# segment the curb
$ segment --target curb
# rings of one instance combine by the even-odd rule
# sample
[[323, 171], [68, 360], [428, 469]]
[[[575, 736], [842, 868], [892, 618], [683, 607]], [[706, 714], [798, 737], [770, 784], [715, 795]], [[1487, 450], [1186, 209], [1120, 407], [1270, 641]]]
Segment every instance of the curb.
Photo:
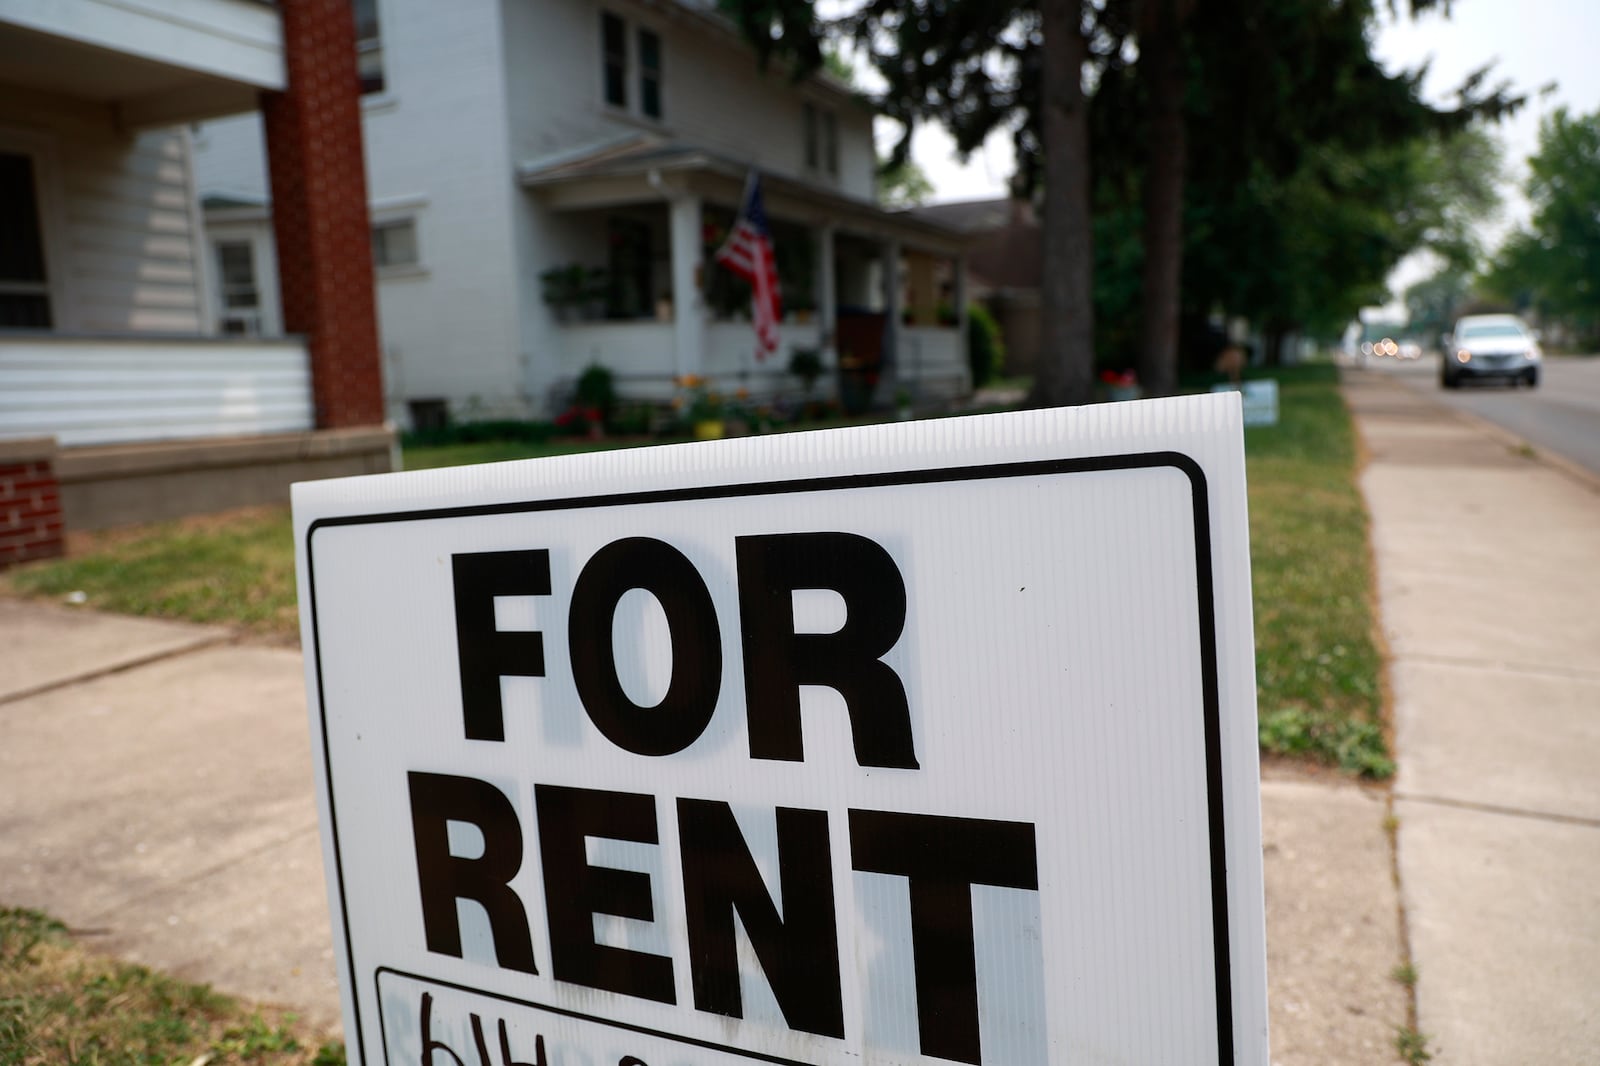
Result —
[[1531, 458], [1552, 468], [1591, 492], [1600, 495], [1600, 475], [1548, 449], [1536, 445], [1519, 435], [1477, 414], [1440, 402], [1431, 391], [1414, 383], [1378, 370], [1358, 368], [1340, 368], [1358, 370], [1364, 374], [1371, 374], [1426, 400], [1476, 431], [1514, 449], [1527, 449], [1533, 453]]

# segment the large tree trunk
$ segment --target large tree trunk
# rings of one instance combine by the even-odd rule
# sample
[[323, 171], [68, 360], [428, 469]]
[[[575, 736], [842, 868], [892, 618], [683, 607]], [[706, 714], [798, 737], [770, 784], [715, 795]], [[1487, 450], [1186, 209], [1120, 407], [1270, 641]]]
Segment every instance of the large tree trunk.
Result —
[[1042, 7], [1042, 130], [1044, 173], [1041, 347], [1032, 400], [1036, 406], [1057, 406], [1086, 403], [1092, 398], [1094, 361], [1092, 283], [1093, 254], [1090, 203], [1090, 168], [1087, 105], [1082, 89], [1082, 71], [1089, 54], [1082, 30], [1082, 0], [1044, 0]]
[[1141, 33], [1138, 69], [1146, 82], [1150, 136], [1143, 192], [1144, 209], [1142, 314], [1136, 370], [1146, 396], [1171, 395], [1177, 386], [1181, 276], [1183, 245], [1182, 224], [1186, 157], [1186, 130], [1182, 111], [1185, 86], [1181, 30], [1181, 0], [1149, 0], [1147, 28]]

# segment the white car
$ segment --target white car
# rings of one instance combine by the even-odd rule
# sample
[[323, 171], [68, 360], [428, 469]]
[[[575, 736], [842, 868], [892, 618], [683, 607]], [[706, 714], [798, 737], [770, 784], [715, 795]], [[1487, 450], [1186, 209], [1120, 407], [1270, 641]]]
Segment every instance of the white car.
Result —
[[1461, 318], [1447, 337], [1441, 365], [1441, 384], [1447, 388], [1458, 388], [1463, 381], [1477, 378], [1505, 380], [1513, 387], [1521, 383], [1537, 387], [1542, 354], [1533, 332], [1515, 315], [1475, 315]]

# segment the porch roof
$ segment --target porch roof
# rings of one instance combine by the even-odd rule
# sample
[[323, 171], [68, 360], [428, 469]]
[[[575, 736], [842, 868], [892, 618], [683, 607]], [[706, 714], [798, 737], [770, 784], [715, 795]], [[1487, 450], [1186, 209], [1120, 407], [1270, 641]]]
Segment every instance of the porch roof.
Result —
[[[640, 134], [593, 145], [560, 156], [525, 162], [516, 167], [520, 184], [537, 192], [546, 203], [557, 210], [581, 210], [660, 201], [679, 195], [694, 195], [735, 208], [740, 201], [745, 178], [756, 165], [699, 145]], [[910, 247], [945, 255], [965, 252], [972, 238], [956, 229], [903, 212], [886, 210], [873, 202], [776, 172], [761, 171], [765, 204], [770, 215], [814, 225], [834, 224], [851, 233], [886, 240], [897, 240]]]
[[286, 83], [281, 22], [277, 8], [258, 0], [17, 0], [0, 5], [0, 67], [11, 85], [94, 104], [111, 105], [121, 123], [131, 129], [169, 125], [256, 109], [260, 90], [282, 90]]

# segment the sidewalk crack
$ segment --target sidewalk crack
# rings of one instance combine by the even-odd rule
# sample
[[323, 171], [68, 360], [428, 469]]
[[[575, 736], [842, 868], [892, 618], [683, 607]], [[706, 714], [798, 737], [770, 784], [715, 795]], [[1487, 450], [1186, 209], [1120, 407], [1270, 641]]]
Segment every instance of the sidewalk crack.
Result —
[[8, 693], [0, 694], [0, 706], [22, 701], [33, 697], [90, 682], [203, 650], [239, 641], [233, 633], [222, 633], [214, 636], [199, 639], [192, 643], [150, 653], [64, 678]]
[[1600, 829], [1600, 818], [1566, 814], [1442, 797], [1397, 792], [1393, 796], [1399, 800], [1448, 807], [1476, 812], [1523, 818]]
[[1396, 664], [1414, 664], [1457, 667], [1581, 681], [1600, 684], [1600, 671], [1582, 667], [1569, 667], [1486, 660], [1421, 652], [1412, 652], [1395, 655]]

